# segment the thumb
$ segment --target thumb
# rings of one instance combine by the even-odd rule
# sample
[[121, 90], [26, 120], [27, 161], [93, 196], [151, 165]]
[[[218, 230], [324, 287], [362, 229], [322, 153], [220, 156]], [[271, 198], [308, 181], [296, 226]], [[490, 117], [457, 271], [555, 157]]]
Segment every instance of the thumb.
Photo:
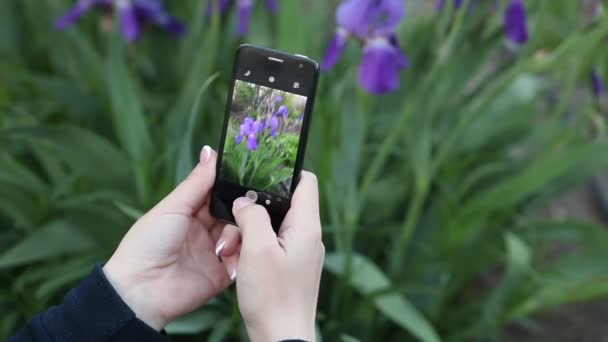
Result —
[[254, 203], [251, 199], [244, 197], [240, 197], [235, 200], [233, 204], [233, 214], [237, 224], [240, 228], [242, 233], [242, 246], [241, 250], [245, 252], [252, 249], [258, 249], [274, 245], [278, 246], [278, 241], [272, 227], [270, 218], [265, 208]]
[[188, 177], [184, 180], [168, 195], [157, 205], [157, 208], [167, 212], [191, 214], [197, 211], [203, 204], [207, 198], [215, 180], [217, 155], [209, 146], [204, 146], [200, 154], [198, 163]]

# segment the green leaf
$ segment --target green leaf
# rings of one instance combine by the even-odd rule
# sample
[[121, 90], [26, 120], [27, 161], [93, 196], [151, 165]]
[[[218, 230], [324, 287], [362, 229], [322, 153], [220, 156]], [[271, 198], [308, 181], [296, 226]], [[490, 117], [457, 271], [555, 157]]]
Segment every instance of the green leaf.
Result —
[[145, 213], [128, 205], [120, 201], [114, 201], [115, 206], [124, 214], [128, 217], [134, 220], [139, 220], [137, 219], [141, 218], [144, 214]]
[[15, 159], [7, 154], [0, 154], [0, 182], [7, 182], [15, 185], [19, 185], [30, 190], [42, 194], [47, 193], [49, 187], [34, 173]]
[[110, 53], [106, 62], [107, 88], [111, 104], [111, 110], [116, 134], [122, 146], [132, 159], [139, 162], [147, 160], [150, 156], [152, 152], [152, 141], [144, 115], [141, 101], [137, 93], [135, 82], [128, 68], [125, 60], [124, 45], [117, 33], [113, 35], [110, 44]]
[[89, 272], [90, 274], [94, 262], [99, 260], [99, 255], [94, 255], [83, 258], [75, 259], [76, 261], [59, 269], [59, 272], [55, 273], [52, 277], [41, 284], [34, 294], [37, 299], [44, 301], [59, 290], [63, 289], [69, 285], [85, 277]]
[[[505, 210], [515, 207], [529, 197], [547, 187], [553, 182], [573, 171], [584, 170], [583, 175], [589, 176], [595, 171], [599, 171], [608, 166], [608, 156], [605, 152], [608, 145], [600, 143], [585, 144], [563, 147], [542, 156], [512, 176], [499, 181], [472, 198], [460, 208], [460, 214], [464, 217], [475, 217], [480, 218], [494, 211]], [[472, 233], [471, 227], [458, 227], [458, 240], [463, 240], [462, 236]]]
[[505, 235], [505, 240], [507, 252], [506, 260], [507, 266], [506, 272], [497, 288], [493, 292], [485, 305], [482, 317], [482, 321], [485, 326], [486, 331], [484, 336], [494, 331], [507, 311], [508, 305], [513, 299], [513, 295], [516, 290], [522, 283], [526, 275], [530, 270], [531, 253], [529, 249], [523, 241], [513, 233], [507, 232]]
[[578, 246], [570, 251], [564, 251], [559, 254], [537, 266], [533, 284], [527, 294], [512, 308], [508, 318], [513, 319], [527, 316], [536, 312], [554, 308], [565, 304], [588, 301], [601, 297], [605, 297], [608, 293], [608, 267], [605, 262], [607, 256], [606, 245], [608, 241], [608, 233], [605, 227], [587, 223], [569, 221], [559, 222], [537, 223], [530, 226], [535, 228], [529, 235], [528, 239], [540, 246], [546, 245], [551, 246]]
[[349, 335], [345, 334], [340, 334], [340, 338], [342, 342], [360, 342], [362, 341], [358, 339]]
[[207, 342], [218, 342], [227, 341], [226, 337], [229, 333], [233, 325], [232, 319], [227, 318], [217, 321], [214, 327], [207, 340]]
[[[439, 337], [432, 326], [424, 316], [402, 295], [395, 293], [387, 293], [373, 298], [373, 300], [377, 309], [389, 319], [422, 341], [440, 341]], [[355, 253], [352, 257], [352, 269], [356, 271], [351, 274], [350, 283], [358, 292], [365, 296], [381, 290], [385, 290], [391, 286], [390, 282], [386, 275], [371, 261], [364, 256]], [[348, 261], [344, 255], [339, 253], [334, 253], [326, 256], [325, 261], [325, 265], [326, 269], [338, 276], [344, 276], [346, 265]]]
[[[115, 184], [119, 181], [124, 181], [129, 175], [129, 164], [124, 154], [119, 151], [111, 142], [96, 133], [77, 127], [76, 126], [44, 126], [9, 129], [4, 132], [8, 137], [19, 141], [28, 144], [31, 149], [35, 151], [42, 148], [48, 153], [53, 153], [53, 161], [61, 160], [71, 167], [73, 172], [86, 179], [107, 183], [110, 182]], [[66, 179], [58, 179], [61, 181]]]
[[197, 334], [210, 329], [215, 326], [222, 316], [218, 313], [205, 308], [203, 308], [178, 318], [172, 322], [166, 327], [166, 331], [170, 334]]
[[87, 251], [95, 247], [95, 243], [89, 238], [63, 221], [54, 221], [34, 232], [26, 237], [0, 256], [0, 269], [18, 266], [55, 257], [62, 255]]
[[176, 170], [176, 185], [188, 176], [195, 164], [193, 157], [192, 145], [193, 135], [201, 105], [201, 99], [209, 87], [218, 77], [220, 73], [215, 73], [208, 78], [201, 86], [193, 104], [185, 133], [182, 140], [180, 150], [178, 153], [178, 158]]

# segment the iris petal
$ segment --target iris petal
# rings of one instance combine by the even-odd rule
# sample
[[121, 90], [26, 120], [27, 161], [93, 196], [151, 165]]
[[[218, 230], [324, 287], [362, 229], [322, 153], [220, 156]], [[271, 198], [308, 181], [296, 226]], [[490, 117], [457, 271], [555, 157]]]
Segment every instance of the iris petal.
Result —
[[529, 38], [529, 34], [526, 20], [526, 12], [522, 0], [512, 0], [508, 6], [504, 15], [504, 23], [505, 35], [509, 40], [517, 45], [521, 45], [527, 42]]
[[123, 36], [127, 41], [132, 42], [136, 41], [140, 36], [141, 32], [139, 23], [135, 7], [131, 3], [130, 1], [123, 1], [118, 3], [119, 9], [119, 13], [121, 25], [121, 32]]
[[71, 25], [75, 22], [86, 13], [91, 6], [89, 5], [90, 3], [86, 1], [79, 1], [76, 5], [69, 9], [63, 16], [56, 20], [55, 25], [56, 29], [63, 29]]
[[247, 146], [249, 150], [257, 150], [258, 146], [257, 138], [255, 134], [254, 133], [250, 133], [248, 136], [247, 142]]
[[345, 49], [348, 37], [348, 34], [346, 30], [340, 27], [336, 32], [326, 52], [323, 62], [321, 66], [321, 71], [325, 72], [334, 67], [340, 59]]
[[405, 10], [405, 0], [347, 0], [338, 7], [336, 14], [336, 18], [338, 25], [344, 28], [353, 34], [361, 38], [366, 38], [393, 33], [403, 18]]
[[80, 0], [62, 16], [55, 21], [55, 27], [58, 29], [64, 29], [71, 25], [83, 16], [91, 7], [96, 6], [108, 6], [112, 4], [112, 0]]
[[363, 57], [359, 72], [359, 81], [362, 87], [367, 91], [373, 94], [384, 94], [396, 90], [399, 86], [400, 79], [399, 70], [407, 66], [408, 62], [405, 56], [396, 45], [383, 38], [379, 38], [367, 42], [363, 50]]
[[271, 135], [272, 137], [276, 137], [277, 133], [277, 130], [279, 125], [279, 121], [277, 117], [275, 116], [273, 116], [270, 121], [269, 124], [269, 126], [271, 130]]

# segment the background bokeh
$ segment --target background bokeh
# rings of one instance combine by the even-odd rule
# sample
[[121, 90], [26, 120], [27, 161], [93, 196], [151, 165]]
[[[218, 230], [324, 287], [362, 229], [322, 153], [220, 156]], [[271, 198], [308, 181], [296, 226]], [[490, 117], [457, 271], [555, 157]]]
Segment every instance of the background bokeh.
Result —
[[[600, 220], [545, 214], [555, 199], [574, 186], [591, 181], [601, 195], [599, 176], [608, 166], [606, 133], [607, 95], [590, 76], [608, 77], [608, 21], [599, 1], [523, 0], [529, 39], [515, 44], [506, 37], [502, 13], [517, 0], [464, 1], [457, 10], [451, 1], [440, 11], [429, 0], [409, 0], [394, 32], [410, 66], [398, 69], [398, 89], [379, 93], [359, 82], [358, 71], [363, 51], [357, 39], [349, 39], [341, 60], [321, 77], [305, 165], [319, 176], [326, 256], [318, 309], [319, 341], [552, 340], [600, 340], [608, 330], [591, 319], [567, 320], [571, 317], [606, 317], [606, 306], [600, 305], [608, 293], [608, 232]], [[274, 14], [260, 0], [255, 3], [247, 35], [239, 28], [238, 9], [206, 12], [206, 0], [165, 1], [166, 11], [186, 24], [183, 36], [177, 26], [145, 25], [139, 38], [123, 29], [110, 8], [88, 11], [80, 20], [59, 31], [55, 23], [75, 2], [66, 0], [1, 0], [0, 5], [0, 339], [12, 333], [35, 314], [61, 301], [62, 295], [98, 263], [107, 259], [132, 223], [186, 176], [193, 166], [201, 145], [218, 146], [233, 54], [239, 44], [246, 42], [303, 54], [321, 61], [336, 29], [335, 10], [338, 0], [283, 0]], [[202, 308], [167, 327], [177, 341], [246, 339], [232, 288]]]

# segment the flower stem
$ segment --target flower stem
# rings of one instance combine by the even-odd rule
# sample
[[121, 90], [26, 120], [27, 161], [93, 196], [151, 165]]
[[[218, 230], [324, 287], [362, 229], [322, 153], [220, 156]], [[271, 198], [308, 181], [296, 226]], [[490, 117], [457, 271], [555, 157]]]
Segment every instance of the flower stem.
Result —
[[394, 278], [401, 271], [400, 267], [405, 253], [408, 249], [411, 239], [421, 213], [428, 191], [428, 184], [422, 184], [419, 189], [415, 191], [413, 199], [408, 209], [403, 226], [397, 239], [394, 240], [390, 262], [389, 274]]

